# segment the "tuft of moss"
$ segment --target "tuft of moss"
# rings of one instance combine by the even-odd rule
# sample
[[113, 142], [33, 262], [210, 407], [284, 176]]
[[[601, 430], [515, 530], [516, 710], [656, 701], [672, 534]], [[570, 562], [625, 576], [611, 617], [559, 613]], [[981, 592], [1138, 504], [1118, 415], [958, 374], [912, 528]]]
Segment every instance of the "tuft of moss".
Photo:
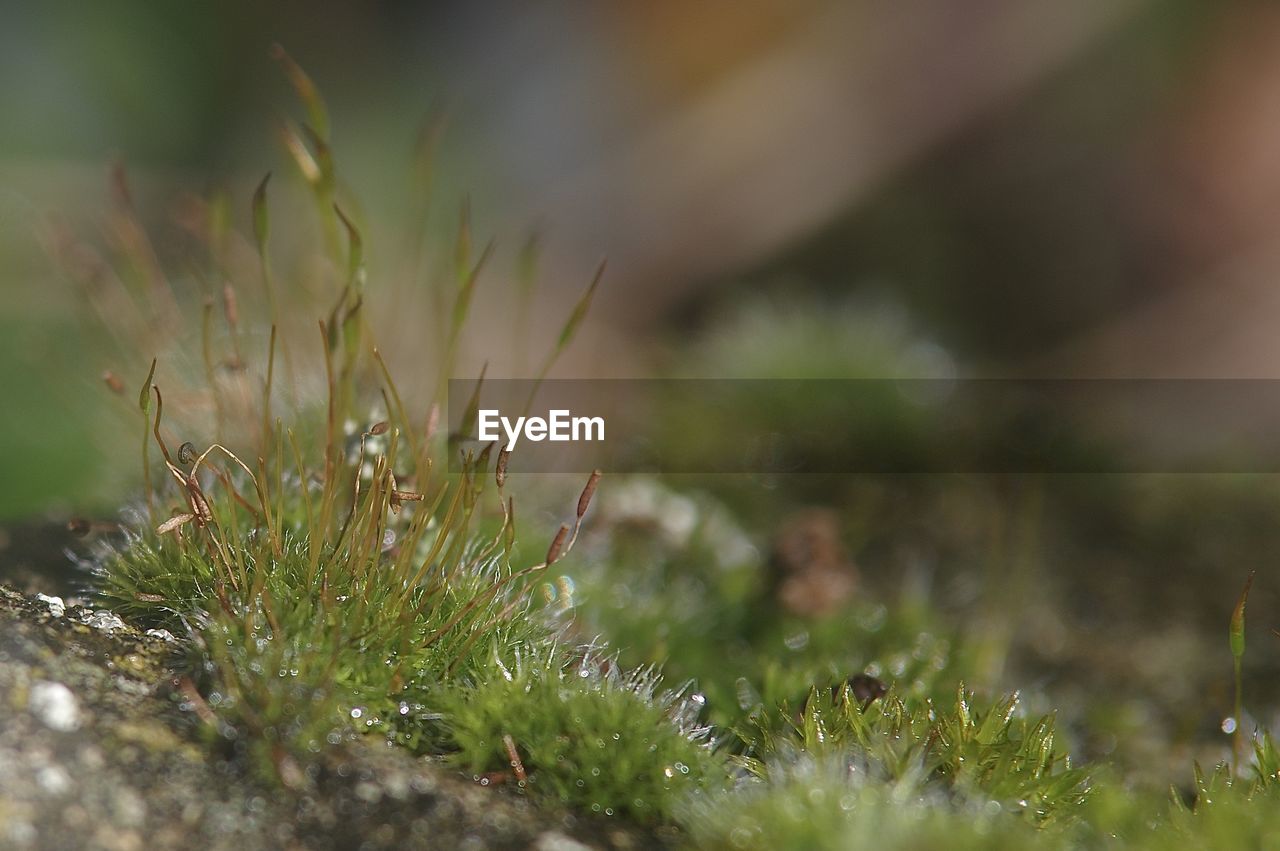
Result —
[[914, 779], [885, 783], [850, 771], [846, 762], [840, 758], [804, 756], [777, 768], [767, 778], [699, 802], [686, 819], [697, 847], [790, 851], [859, 848], [895, 848], [1018, 849], [1040, 847], [1061, 847], [1060, 839], [1036, 829], [1024, 821], [1009, 818], [997, 808], [972, 802], [957, 806], [923, 790]]
[[[221, 328], [209, 293], [201, 310], [199, 358], [184, 358], [184, 300], [158, 266], [144, 296], [165, 306], [126, 317], [105, 311], [107, 322], [146, 329], [136, 340], [165, 340], [139, 388], [134, 427], [140, 435], [144, 502], [128, 516], [122, 539], [97, 553], [97, 593], [103, 604], [145, 625], [164, 627], [184, 638], [189, 662], [181, 692], [215, 742], [235, 742], [256, 769], [292, 788], [311, 784], [310, 760], [362, 732], [422, 754], [447, 755], [493, 784], [508, 780], [562, 806], [653, 823], [670, 821], [689, 796], [725, 786], [730, 771], [699, 719], [703, 701], [688, 689], [664, 689], [655, 667], [625, 670], [602, 647], [577, 648], [565, 642], [564, 606], [544, 604], [533, 592], [549, 567], [572, 554], [600, 478], [591, 474], [571, 516], [534, 564], [520, 556], [504, 453], [468, 446], [438, 427], [439, 401], [452, 374], [489, 248], [472, 257], [469, 215], [464, 208], [451, 270], [435, 287], [444, 322], [437, 388], [425, 399], [402, 395], [379, 348], [366, 308], [365, 236], [343, 209], [359, 209], [337, 181], [323, 103], [301, 69], [277, 51], [313, 123], [284, 129], [286, 145], [312, 195], [321, 226], [317, 289], [324, 304], [310, 362], [283, 329], [316, 308], [282, 285], [291, 279], [271, 262], [268, 179], [260, 181], [249, 205], [257, 256], [248, 280], [225, 284]], [[577, 334], [602, 276], [602, 265], [569, 314], [539, 370], [544, 377]], [[204, 239], [217, 279], [233, 278], [224, 216], [209, 216]], [[174, 361], [203, 361], [203, 386], [188, 386]], [[323, 377], [324, 401], [301, 400], [307, 377]], [[120, 210], [143, 244], [146, 236], [128, 208]], [[257, 300], [236, 296], [259, 288]], [[201, 428], [201, 409], [214, 417]]]
[[687, 688], [662, 690], [660, 675], [652, 668], [624, 671], [597, 647], [576, 651], [570, 661], [553, 652], [524, 657], [504, 675], [452, 693], [445, 712], [451, 740], [459, 750], [454, 759], [474, 773], [510, 771], [517, 762], [528, 787], [575, 809], [647, 822], [668, 821], [692, 797], [727, 786], [727, 764], [714, 750], [709, 728], [698, 723], [704, 699]]
[[894, 784], [911, 783], [958, 802], [994, 803], [997, 809], [1017, 814], [1038, 827], [1075, 819], [1089, 796], [1089, 778], [1085, 771], [1073, 767], [1058, 745], [1053, 716], [1030, 718], [1019, 715], [1017, 694], [983, 705], [961, 683], [951, 705], [939, 705], [930, 699], [901, 698], [892, 690], [876, 698], [848, 683], [834, 693], [813, 691], [802, 710], [794, 715], [785, 704], [776, 712], [755, 714], [736, 730], [748, 754], [738, 759], [754, 776], [766, 778], [799, 756], [844, 762], [850, 775]]

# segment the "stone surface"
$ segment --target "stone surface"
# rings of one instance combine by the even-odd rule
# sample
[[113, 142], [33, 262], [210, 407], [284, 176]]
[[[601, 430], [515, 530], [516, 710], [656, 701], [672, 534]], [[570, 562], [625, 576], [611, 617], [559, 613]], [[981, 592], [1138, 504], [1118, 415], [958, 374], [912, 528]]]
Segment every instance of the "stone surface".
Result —
[[184, 696], [180, 675], [182, 643], [169, 636], [142, 634], [110, 613], [29, 596], [0, 585], [0, 833], [0, 849], [144, 849], [417, 848], [650, 848], [663, 837], [632, 832], [615, 825], [558, 817], [505, 790], [480, 787], [447, 767], [369, 742], [336, 748], [306, 770], [300, 792], [254, 779], [230, 747], [212, 742]]

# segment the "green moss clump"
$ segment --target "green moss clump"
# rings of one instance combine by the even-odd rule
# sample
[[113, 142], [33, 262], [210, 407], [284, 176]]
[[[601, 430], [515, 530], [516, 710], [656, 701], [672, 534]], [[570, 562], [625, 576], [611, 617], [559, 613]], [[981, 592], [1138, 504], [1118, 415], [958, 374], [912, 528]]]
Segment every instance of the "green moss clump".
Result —
[[1072, 767], [1069, 758], [1059, 749], [1053, 717], [1028, 718], [1019, 716], [1017, 694], [981, 706], [962, 684], [949, 707], [927, 699], [902, 699], [892, 690], [879, 698], [856, 694], [855, 688], [846, 684], [833, 695], [813, 691], [803, 709], [795, 715], [785, 705], [776, 712], [758, 713], [736, 731], [751, 753], [740, 761], [754, 776], [767, 778], [798, 756], [844, 761], [852, 774], [893, 784], [910, 783], [960, 802], [994, 802], [999, 809], [1018, 814], [1036, 826], [1048, 826], [1076, 818], [1089, 793], [1088, 773]]
[[[453, 755], [459, 762], [516, 777], [510, 754], [525, 754], [530, 785], [568, 806], [654, 822], [669, 820], [682, 796], [726, 783], [728, 774], [697, 721], [700, 703], [661, 689], [654, 669], [624, 672], [613, 658], [562, 643], [563, 611], [540, 603], [532, 592], [549, 567], [572, 553], [599, 478], [591, 475], [572, 515], [537, 562], [520, 555], [502, 451], [463, 445], [436, 423], [432, 405], [402, 397], [377, 346], [365, 306], [365, 242], [334, 175], [326, 128], [318, 125], [290, 136], [289, 148], [317, 202], [326, 259], [317, 288], [330, 284], [310, 370], [280, 328], [295, 314], [316, 309], [277, 286], [284, 278], [270, 261], [267, 180], [260, 182], [251, 204], [263, 317], [238, 304], [232, 284], [223, 291], [226, 328], [218, 333], [211, 296], [202, 315], [203, 387], [186, 387], [154, 359], [137, 396], [145, 502], [132, 517], [124, 540], [98, 557], [99, 599], [146, 626], [162, 626], [185, 638], [190, 661], [184, 695], [214, 739], [238, 741], [260, 771], [294, 787], [308, 784], [307, 760], [359, 733], [379, 735], [418, 754]], [[473, 259], [469, 223], [464, 212], [448, 276], [435, 283], [447, 320], [435, 401], [452, 373], [487, 250]], [[182, 300], [156, 272], [165, 307], [129, 321], [158, 322], [179, 358]], [[566, 319], [540, 369], [543, 376], [574, 338], [600, 280], [602, 266]], [[214, 217], [206, 235], [218, 279], [230, 276], [222, 217]], [[298, 373], [324, 376], [325, 401], [298, 403], [299, 387], [279, 387]], [[300, 68], [287, 63], [312, 122], [326, 110]], [[210, 429], [193, 426], [190, 411], [167, 400], [203, 397], [214, 414]], [[245, 324], [271, 328], [262, 352], [251, 352]]]
[[1061, 838], [1037, 830], [1025, 821], [1010, 818], [998, 808], [979, 805], [952, 806], [936, 796], [924, 793], [913, 779], [889, 784], [851, 772], [842, 759], [803, 757], [773, 771], [767, 779], [702, 802], [686, 817], [698, 847], [795, 851], [821, 849], [876, 848], [1021, 849], [1031, 847], [1061, 847]]
[[[661, 678], [652, 668], [622, 672], [614, 659], [588, 647], [568, 661], [554, 653], [523, 659], [508, 675], [453, 693], [447, 714], [451, 739], [459, 749], [457, 760], [473, 772], [509, 771], [518, 759], [530, 787], [576, 809], [648, 822], [667, 821], [690, 796], [725, 787], [729, 777], [724, 759], [713, 751], [709, 728], [697, 724], [703, 699], [684, 690], [661, 690]], [[516, 761], [510, 751], [507, 739], [516, 744]]]

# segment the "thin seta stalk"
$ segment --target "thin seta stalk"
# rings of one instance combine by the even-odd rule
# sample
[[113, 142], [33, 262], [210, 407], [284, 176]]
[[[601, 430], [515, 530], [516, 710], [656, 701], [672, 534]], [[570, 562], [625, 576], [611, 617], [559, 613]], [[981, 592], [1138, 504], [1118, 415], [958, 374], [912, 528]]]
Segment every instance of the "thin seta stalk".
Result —
[[607, 260], [601, 260], [586, 290], [577, 303], [565, 323], [555, 343], [549, 352], [534, 380], [522, 414], [527, 416], [531, 410], [536, 393], [565, 349], [569, 346], [586, 316], [606, 268]]
[[1243, 735], [1244, 720], [1242, 712], [1242, 695], [1243, 687], [1242, 664], [1245, 651], [1245, 612], [1248, 596], [1256, 573], [1256, 569], [1248, 577], [1231, 618], [1229, 630], [1229, 640], [1233, 661], [1234, 685], [1234, 699], [1233, 716], [1234, 724], [1232, 744], [1233, 758], [1233, 776], [1239, 776], [1243, 747]]

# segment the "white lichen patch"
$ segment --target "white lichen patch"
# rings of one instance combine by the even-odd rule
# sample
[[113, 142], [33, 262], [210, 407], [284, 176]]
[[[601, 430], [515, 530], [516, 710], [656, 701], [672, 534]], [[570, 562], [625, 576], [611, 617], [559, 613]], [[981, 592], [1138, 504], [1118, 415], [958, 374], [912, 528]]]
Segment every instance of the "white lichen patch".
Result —
[[36, 777], [37, 784], [45, 792], [51, 795], [62, 795], [72, 787], [70, 775], [62, 767], [55, 765], [48, 765], [38, 771]]
[[83, 622], [93, 628], [112, 634], [117, 631], [125, 629], [126, 625], [121, 618], [111, 612], [101, 611], [95, 612], [91, 610], [85, 610], [81, 615]]
[[53, 596], [37, 593], [35, 597], [43, 602], [48, 606], [50, 613], [53, 617], [62, 617], [65, 613], [66, 605], [62, 597], [58, 596]]
[[533, 847], [539, 851], [587, 851], [590, 847], [558, 831], [546, 831], [538, 837]]
[[28, 699], [28, 710], [48, 727], [54, 730], [65, 732], [77, 729], [80, 724], [80, 712], [78, 702], [73, 692], [64, 684], [53, 682], [37, 682], [32, 686]]
[[140, 793], [129, 787], [125, 786], [116, 789], [110, 802], [110, 806], [119, 824], [126, 827], [141, 827], [145, 823], [147, 814], [146, 802]]

